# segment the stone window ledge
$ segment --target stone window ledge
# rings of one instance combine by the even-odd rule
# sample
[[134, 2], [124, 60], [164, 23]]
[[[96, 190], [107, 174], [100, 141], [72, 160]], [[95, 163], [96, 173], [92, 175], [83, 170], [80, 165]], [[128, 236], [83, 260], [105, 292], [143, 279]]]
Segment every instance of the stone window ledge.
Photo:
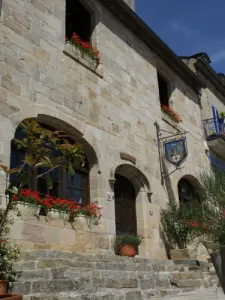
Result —
[[86, 68], [94, 73], [101, 78], [103, 78], [103, 73], [101, 65], [97, 65], [97, 62], [81, 51], [75, 46], [68, 43], [64, 45], [64, 54], [65, 54], [79, 63]]

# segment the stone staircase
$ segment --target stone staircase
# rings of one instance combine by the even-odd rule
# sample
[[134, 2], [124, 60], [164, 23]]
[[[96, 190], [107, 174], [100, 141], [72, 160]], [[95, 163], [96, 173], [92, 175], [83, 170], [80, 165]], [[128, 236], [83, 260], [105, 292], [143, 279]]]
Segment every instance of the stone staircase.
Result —
[[94, 255], [86, 255], [71, 253], [60, 252], [51, 250], [41, 250], [37, 251], [28, 251], [24, 253], [23, 260], [17, 264], [17, 269], [22, 271], [22, 275], [19, 282], [13, 284], [13, 292], [23, 294], [25, 300], [37, 300], [41, 299], [52, 300], [121, 300], [158, 299], [167, 296], [174, 296], [210, 288], [216, 283], [216, 275], [208, 272], [208, 267], [206, 263], [201, 263], [197, 265], [195, 261], [155, 261], [139, 258], [131, 258], [116, 256]]

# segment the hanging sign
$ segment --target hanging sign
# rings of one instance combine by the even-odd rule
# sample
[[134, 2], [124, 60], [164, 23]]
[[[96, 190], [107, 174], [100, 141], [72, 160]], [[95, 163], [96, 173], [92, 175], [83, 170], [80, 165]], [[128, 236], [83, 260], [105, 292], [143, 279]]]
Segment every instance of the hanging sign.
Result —
[[171, 164], [177, 167], [183, 163], [187, 157], [188, 153], [187, 148], [186, 137], [182, 137], [182, 138], [174, 140], [168, 142], [164, 142], [164, 155], [166, 160]]

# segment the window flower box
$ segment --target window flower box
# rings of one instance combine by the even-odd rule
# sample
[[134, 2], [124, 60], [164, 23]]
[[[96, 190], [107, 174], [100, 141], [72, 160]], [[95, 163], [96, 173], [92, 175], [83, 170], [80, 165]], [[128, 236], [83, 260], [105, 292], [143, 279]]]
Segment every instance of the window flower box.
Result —
[[164, 113], [169, 116], [170, 119], [176, 123], [178, 123], [182, 122], [182, 118], [180, 117], [178, 113], [177, 113], [167, 106], [163, 105], [162, 104], [161, 108]]
[[65, 220], [74, 222], [78, 216], [84, 216], [86, 219], [89, 226], [93, 224], [96, 225], [100, 221], [101, 217], [101, 208], [94, 203], [90, 203], [89, 205], [80, 205], [74, 201], [69, 201], [71, 200], [65, 199], [55, 198], [49, 195], [43, 195], [37, 191], [33, 191], [29, 189], [21, 189], [18, 194], [12, 196], [12, 200], [17, 203], [27, 205], [32, 208], [32, 213], [33, 211], [37, 212], [41, 208], [45, 209], [46, 213], [50, 215], [57, 216], [65, 221]]
[[64, 52], [66, 52], [69, 56], [73, 57], [78, 61], [89, 68], [90, 69], [94, 71], [96, 70], [100, 62], [100, 60], [99, 51], [90, 44], [90, 43], [82, 41], [79, 36], [75, 33], [74, 32], [72, 36], [69, 40], [66, 36], [66, 42]]

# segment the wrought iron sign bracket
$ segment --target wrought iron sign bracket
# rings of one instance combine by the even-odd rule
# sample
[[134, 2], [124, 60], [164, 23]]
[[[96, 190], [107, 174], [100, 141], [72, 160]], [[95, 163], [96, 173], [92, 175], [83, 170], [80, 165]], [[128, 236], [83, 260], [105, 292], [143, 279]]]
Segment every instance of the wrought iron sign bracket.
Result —
[[[156, 128], [157, 139], [157, 143], [159, 156], [160, 169], [161, 179], [161, 184], [164, 185], [164, 180], [175, 172], [181, 169], [181, 165], [185, 160], [187, 156], [186, 134], [189, 132], [181, 132], [177, 129], [176, 128], [177, 132], [176, 133], [161, 129], [160, 129], [159, 125], [156, 121], [154, 124]], [[182, 157], [177, 155], [177, 153], [173, 153], [176, 160], [169, 160], [167, 156], [168, 156], [165, 150], [165, 148], [163, 154], [162, 151], [162, 143], [164, 146], [164, 148], [168, 145], [172, 143], [174, 144], [176, 143], [179, 142], [183, 148], [183, 155]], [[163, 164], [163, 159], [164, 157], [170, 163], [175, 166], [174, 170], [170, 172], [165, 174]]]

